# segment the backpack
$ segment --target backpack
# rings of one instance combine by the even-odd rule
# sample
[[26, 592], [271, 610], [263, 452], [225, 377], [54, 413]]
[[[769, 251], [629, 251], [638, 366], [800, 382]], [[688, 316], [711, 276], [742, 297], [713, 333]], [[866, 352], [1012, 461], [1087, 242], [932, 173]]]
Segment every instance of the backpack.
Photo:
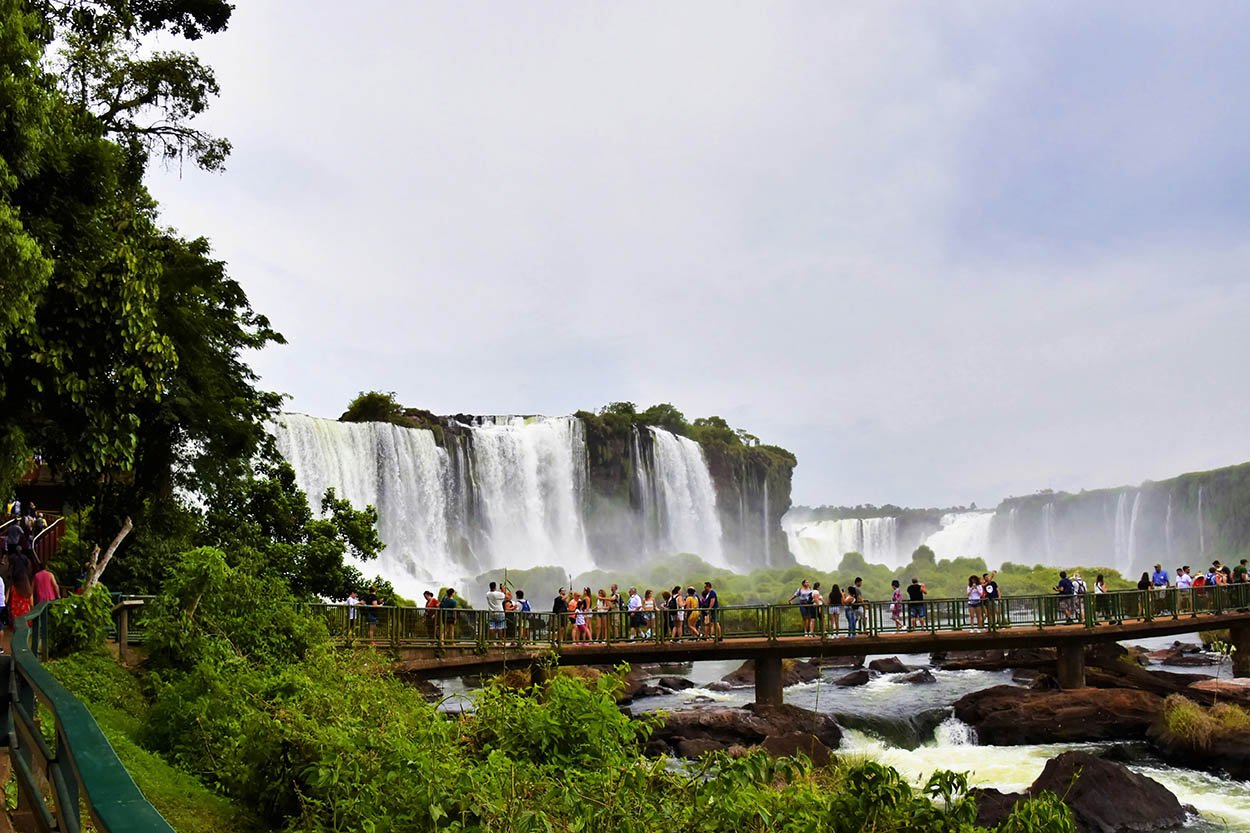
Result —
[[1074, 593], [1079, 595], [1084, 594], [1087, 592], [1086, 584], [1082, 578], [1078, 577], [1072, 579]]
[[531, 612], [531, 607], [527, 599], [521, 601], [520, 607], [520, 611], [526, 613]]

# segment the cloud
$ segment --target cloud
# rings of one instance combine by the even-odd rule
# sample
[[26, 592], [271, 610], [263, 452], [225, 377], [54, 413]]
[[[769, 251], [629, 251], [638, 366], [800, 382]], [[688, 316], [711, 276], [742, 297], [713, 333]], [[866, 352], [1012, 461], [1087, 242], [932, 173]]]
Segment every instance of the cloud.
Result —
[[1247, 164], [1237, 144], [1246, 131], [1247, 14], [1232, 6], [1180, 10], [1164, 4], [1088, 8], [1077, 4], [744, 4], [501, 6], [358, 4], [352, 12], [321, 1], [241, 6], [228, 33], [203, 47], [226, 92], [208, 119], [236, 144], [228, 174], [152, 178], [169, 220], [189, 234], [208, 234], [253, 298], [292, 342], [256, 359], [267, 383], [292, 394], [295, 409], [334, 416], [358, 389], [396, 390], [403, 401], [442, 412], [566, 412], [619, 399], [673, 402], [691, 415], [717, 414], [799, 454], [795, 499], [806, 502], [991, 503], [1005, 494], [1126, 482], [1245, 459], [1250, 397], [1237, 383], [1247, 350]]

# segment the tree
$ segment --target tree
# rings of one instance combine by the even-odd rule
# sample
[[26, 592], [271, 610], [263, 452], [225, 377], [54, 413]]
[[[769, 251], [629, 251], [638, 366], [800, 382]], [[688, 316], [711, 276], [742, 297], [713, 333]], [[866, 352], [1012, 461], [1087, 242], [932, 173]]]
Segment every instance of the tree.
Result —
[[338, 418], [342, 422], [385, 422], [403, 425], [407, 423], [403, 406], [398, 403], [395, 392], [362, 391], [349, 404], [345, 412]]

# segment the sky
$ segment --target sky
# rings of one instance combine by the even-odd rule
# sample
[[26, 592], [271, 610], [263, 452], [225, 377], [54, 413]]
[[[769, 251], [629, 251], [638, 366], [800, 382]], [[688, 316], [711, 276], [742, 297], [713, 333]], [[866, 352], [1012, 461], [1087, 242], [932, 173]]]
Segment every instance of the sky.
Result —
[[673, 403], [689, 417], [716, 415], [798, 455], [792, 497], [799, 504], [993, 505], [1005, 496], [1128, 484], [1250, 460], [1250, 153], [1250, 4], [1143, 2], [411, 3], [239, 2], [228, 31], [194, 46], [216, 70], [223, 94], [199, 123], [235, 146], [224, 173], [156, 166], [149, 178], [166, 222], [187, 236], [203, 236], [289, 343], [252, 357], [266, 387], [290, 394], [288, 410], [335, 418], [360, 390], [394, 391], [402, 403], [442, 413], [569, 413], [619, 400]]

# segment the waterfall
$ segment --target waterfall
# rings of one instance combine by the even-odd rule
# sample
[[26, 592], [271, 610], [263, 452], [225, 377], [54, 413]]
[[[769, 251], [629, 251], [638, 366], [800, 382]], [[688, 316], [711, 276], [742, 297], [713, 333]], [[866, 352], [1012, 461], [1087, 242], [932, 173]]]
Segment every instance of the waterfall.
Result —
[[782, 520], [792, 554], [798, 562], [818, 570], [829, 572], [836, 570], [846, 552], [864, 552], [862, 520], [855, 518], [837, 520], [826, 520], [803, 523], [790, 523]]
[[1052, 500], [1043, 507], [1043, 539], [1045, 555], [1045, 564], [1057, 564], [1056, 555], [1056, 539], [1054, 517], [1054, 504]]
[[574, 418], [483, 417], [446, 438], [451, 452], [438, 445], [431, 431], [378, 423], [347, 423], [298, 415], [280, 415], [271, 426], [278, 449], [294, 468], [297, 482], [317, 511], [321, 496], [331, 485], [356, 508], [374, 504], [379, 514], [379, 535], [386, 546], [378, 561], [360, 565], [363, 572], [384, 574], [404, 595], [415, 596], [431, 586], [472, 577], [489, 569], [557, 565], [575, 573], [594, 568], [583, 525], [583, 494], [586, 477], [586, 449], [582, 422]]
[[307, 494], [314, 513], [319, 511], [321, 498], [330, 486], [357, 509], [373, 504], [379, 511], [379, 534], [386, 547], [377, 561], [358, 565], [366, 574], [383, 573], [403, 592], [409, 592], [422, 581], [438, 576], [459, 577], [464, 571], [451, 555], [452, 526], [449, 522], [447, 495], [453, 482], [447, 453], [436, 444], [432, 432], [379, 423], [344, 423], [298, 415], [280, 415], [271, 426], [278, 449], [295, 470], [297, 485]]
[[663, 553], [692, 552], [714, 566], [724, 566], [721, 524], [717, 507], [715, 487], [701, 446], [695, 441], [658, 428], [650, 428], [653, 467], [651, 473], [662, 533], [659, 548]]
[[1173, 561], [1173, 548], [1172, 544], [1173, 536], [1173, 498], [1172, 493], [1169, 489], [1165, 520], [1165, 551], [1169, 562]]
[[1122, 576], [1129, 578], [1137, 559], [1138, 541], [1138, 521], [1142, 498], [1142, 491], [1138, 490], [1134, 499], [1131, 510], [1128, 534], [1127, 561], [1119, 567]]
[[897, 543], [897, 532], [898, 522], [896, 517], [865, 518], [861, 521], [862, 531], [862, 547], [860, 551], [869, 563], [883, 563], [893, 567], [901, 567]]
[[1128, 566], [1129, 552], [1129, 532], [1130, 524], [1127, 500], [1127, 491], [1120, 491], [1117, 501], [1114, 520], [1114, 564], [1124, 575]]
[[771, 522], [770, 513], [768, 476], [766, 472], [764, 477], [763, 488], [763, 524], [762, 528], [764, 555], [764, 565], [768, 566], [772, 566], [771, 546]]
[[583, 525], [583, 492], [586, 475], [586, 449], [582, 422], [574, 418], [482, 417], [472, 429], [470, 456], [481, 532], [491, 556], [488, 567], [527, 568], [555, 563], [574, 573], [593, 568]]
[[944, 514], [940, 519], [941, 529], [928, 537], [924, 542], [940, 558], [949, 559], [968, 556], [985, 558], [989, 562], [989, 547], [991, 526], [994, 516], [994, 512], [960, 512]]
[[1205, 551], [1205, 528], [1203, 506], [1203, 487], [1199, 484], [1198, 495], [1198, 503], [1197, 507], [1199, 542], [1200, 546], [1200, 554], [1205, 562], [1206, 549]]

